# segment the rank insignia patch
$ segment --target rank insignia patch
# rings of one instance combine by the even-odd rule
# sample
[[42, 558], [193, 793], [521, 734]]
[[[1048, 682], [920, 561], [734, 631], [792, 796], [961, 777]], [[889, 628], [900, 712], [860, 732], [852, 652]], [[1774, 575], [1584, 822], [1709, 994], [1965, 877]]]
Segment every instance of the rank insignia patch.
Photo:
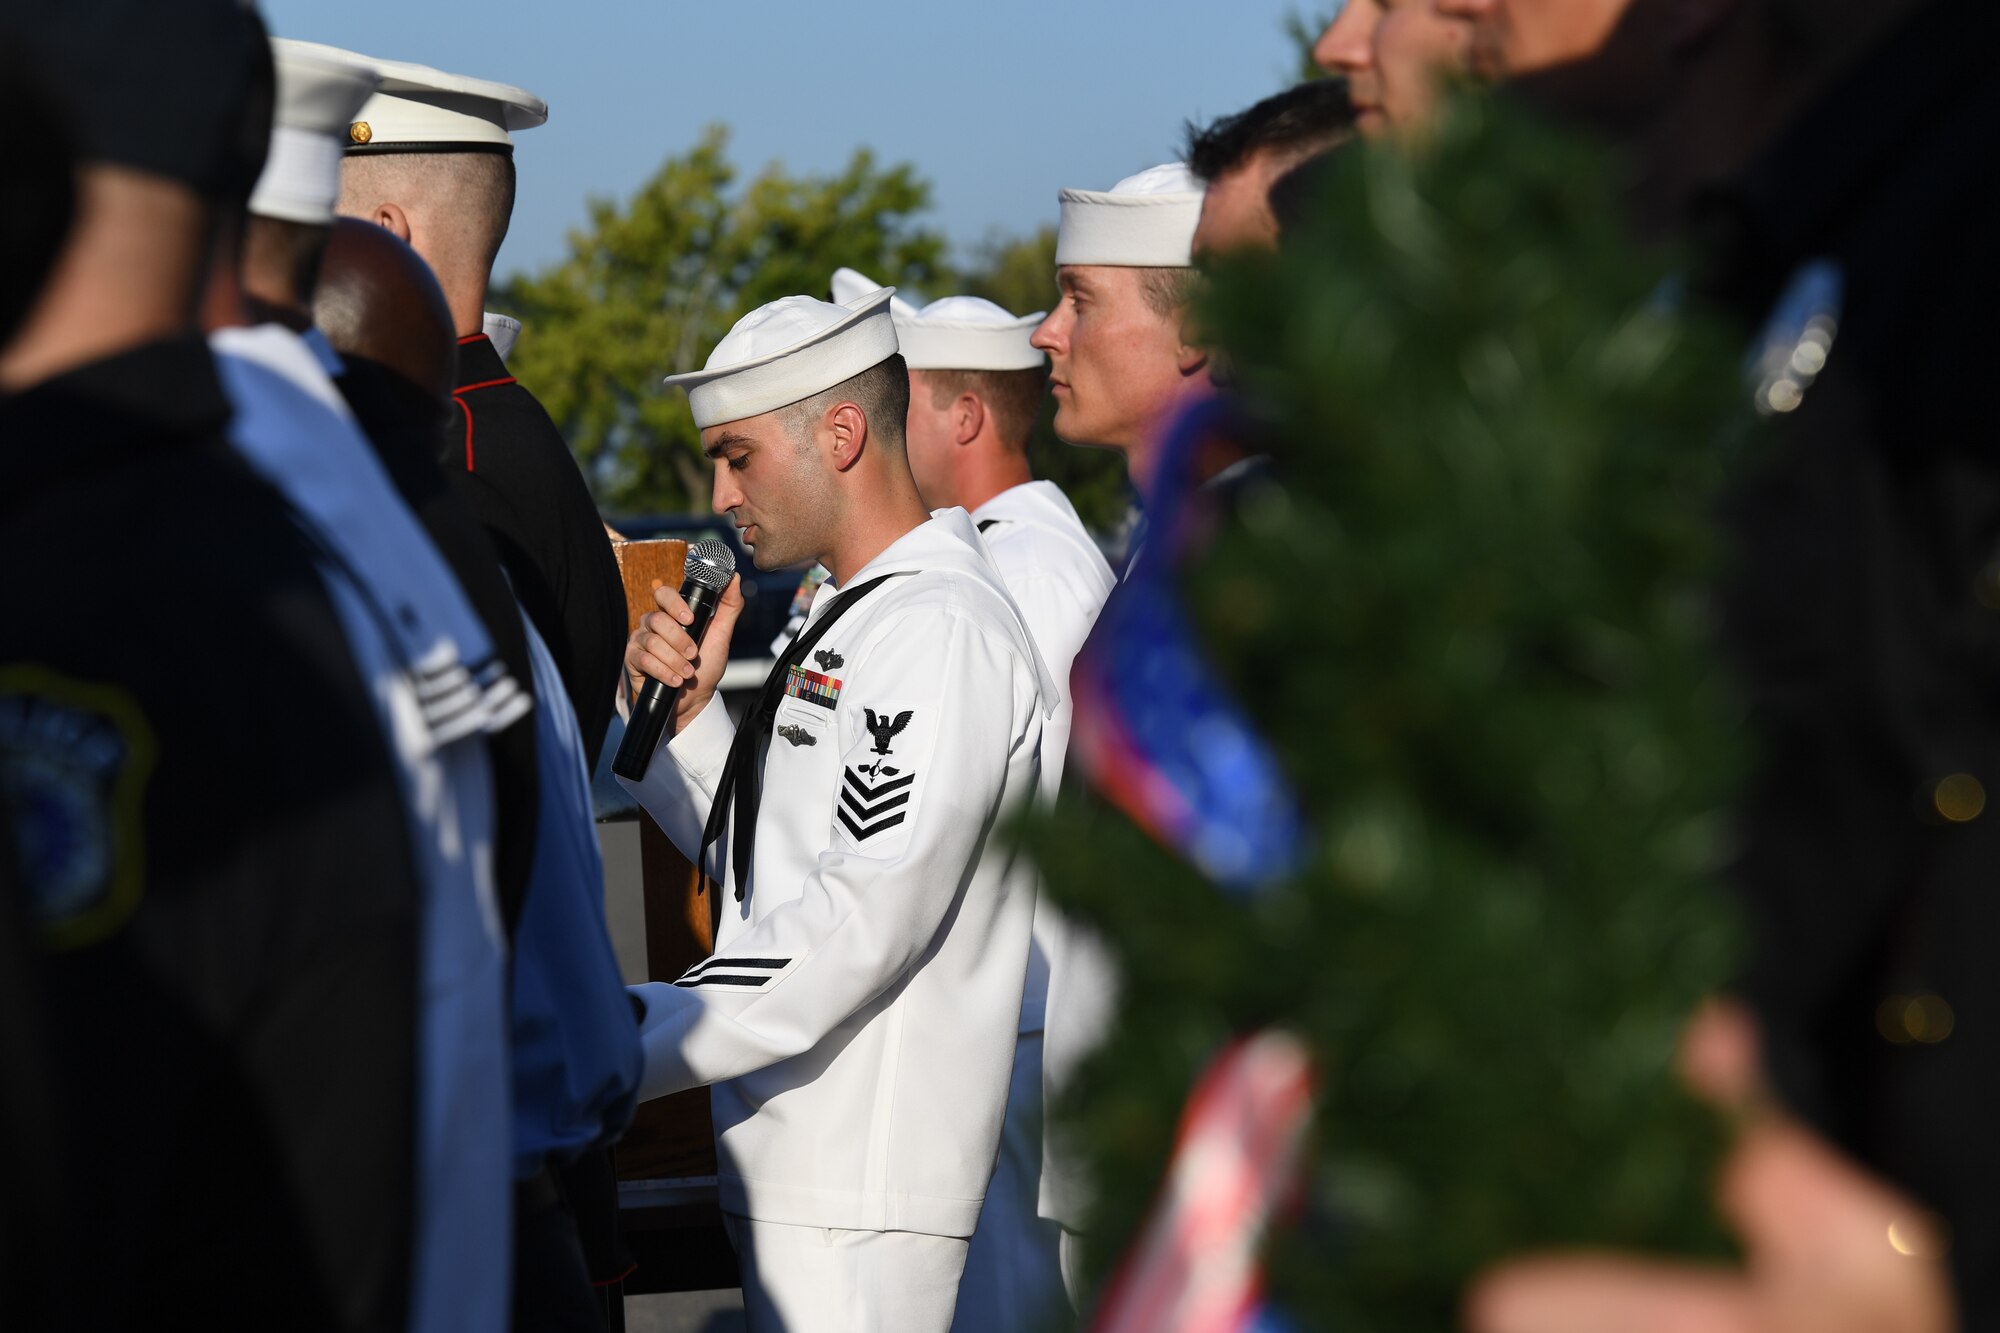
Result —
[[843, 682], [827, 675], [810, 671], [799, 665], [795, 665], [790, 668], [785, 687], [785, 696], [799, 699], [830, 710], [836, 706]]
[[24, 871], [30, 907], [46, 945], [60, 949], [90, 944], [115, 929], [136, 907], [143, 885], [142, 823], [144, 791], [156, 751], [152, 731], [130, 695], [115, 688], [75, 681], [37, 667], [0, 670], [0, 780], [14, 817], [13, 839]]
[[844, 772], [838, 814], [840, 822], [857, 843], [904, 823], [915, 780], [913, 773], [871, 784], [859, 776], [866, 771], [849, 767]]
[[787, 724], [777, 727], [777, 735], [795, 747], [817, 745], [817, 737], [803, 727], [791, 724]]

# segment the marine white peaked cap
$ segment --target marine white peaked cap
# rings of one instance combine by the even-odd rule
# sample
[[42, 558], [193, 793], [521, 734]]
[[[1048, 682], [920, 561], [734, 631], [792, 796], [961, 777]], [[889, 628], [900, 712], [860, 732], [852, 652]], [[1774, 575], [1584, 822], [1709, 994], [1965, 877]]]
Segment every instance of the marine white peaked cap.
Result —
[[1192, 267], [1192, 239], [1199, 220], [1204, 188], [1183, 162], [1160, 165], [1120, 181], [1108, 192], [1066, 189], [1059, 192], [1060, 217], [1056, 254], [1057, 264], [1143, 267]]
[[543, 100], [521, 87], [450, 73], [415, 63], [380, 59], [316, 43], [293, 43], [296, 47], [367, 67], [380, 77], [379, 89], [350, 122], [346, 142], [347, 153], [487, 151], [511, 152], [511, 133], [545, 124], [549, 110]]
[[311, 44], [273, 37], [271, 44], [276, 76], [276, 99], [269, 153], [249, 202], [249, 211], [258, 216], [311, 225], [330, 225], [340, 186], [340, 161], [353, 118], [377, 87], [379, 77], [367, 66], [327, 57]]
[[[935, 301], [919, 309], [895, 296], [891, 301], [891, 313], [902, 354], [910, 370], [979, 370], [1006, 371], [1038, 368], [1045, 364], [1044, 354], [1028, 342], [1045, 311], [1020, 318], [991, 301], [971, 296], [952, 296]], [[881, 286], [855, 270], [842, 267], [834, 273], [830, 286], [836, 299], [847, 301]]]
[[898, 340], [890, 310], [893, 288], [881, 288], [842, 303], [829, 303], [807, 296], [791, 296], [770, 303], [745, 315], [714, 348], [703, 370], [668, 376], [664, 383], [685, 388], [698, 429], [757, 416], [795, 403], [833, 387], [898, 353]]

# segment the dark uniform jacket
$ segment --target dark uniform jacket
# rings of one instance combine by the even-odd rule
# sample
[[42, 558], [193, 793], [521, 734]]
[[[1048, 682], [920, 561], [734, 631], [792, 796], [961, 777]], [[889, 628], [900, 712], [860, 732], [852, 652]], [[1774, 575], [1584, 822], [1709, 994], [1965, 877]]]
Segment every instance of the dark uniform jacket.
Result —
[[1946, 1214], [1967, 1328], [1990, 1327], [2000, 1313], [2000, 987], [2000, 413], [1995, 371], [2000, 272], [1989, 192], [2000, 175], [2000, 9], [1986, 0], [1942, 0], [1881, 50], [1759, 161], [1707, 219], [1717, 267], [1712, 286], [1750, 331], [1770, 319], [1782, 344], [1802, 313], [1779, 299], [1812, 266], [1837, 279], [1834, 340], [1817, 377], [1796, 375], [1777, 399], [1775, 440], [1728, 508], [1733, 571], [1724, 596], [1727, 639], [1747, 691], [1760, 765], [1740, 811], [1735, 878], [1749, 902], [1751, 955], [1745, 986], [1764, 1027], [1769, 1069], [1785, 1099], [1848, 1151]]
[[587, 760], [594, 768], [613, 710], [626, 632], [625, 597], [606, 533], [575, 461], [546, 411], [510, 374], [488, 338], [478, 335], [461, 340], [459, 379], [443, 457], [462, 493], [492, 536], [520, 602], [549, 647], [567, 688], [585, 743]]
[[398, 779], [371, 700], [290, 510], [225, 441], [228, 410], [206, 344], [189, 337], [122, 354], [0, 402], [0, 742], [0, 778], [13, 812], [18, 877], [36, 947], [33, 987], [56, 1140], [47, 1143], [68, 1209], [46, 1246], [65, 1324], [93, 1328], [149, 1327], [164, 1316], [195, 1327], [399, 1329], [405, 1321], [409, 1267], [420, 895]]
[[[351, 357], [344, 360], [345, 372], [335, 381], [392, 482], [442, 556], [492, 640], [496, 655], [520, 687], [533, 694], [532, 666], [519, 609], [492, 543], [478, 520], [439, 467], [433, 445], [441, 416], [436, 401], [413, 383], [377, 362]], [[488, 739], [494, 778], [495, 885], [510, 933], [521, 912], [533, 861], [539, 794], [534, 720], [526, 716]]]

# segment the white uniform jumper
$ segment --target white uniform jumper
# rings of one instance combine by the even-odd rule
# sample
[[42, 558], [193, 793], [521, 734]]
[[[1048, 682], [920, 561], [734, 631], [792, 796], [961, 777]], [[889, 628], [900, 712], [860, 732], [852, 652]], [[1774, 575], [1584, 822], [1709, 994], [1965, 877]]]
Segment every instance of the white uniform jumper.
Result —
[[321, 571], [363, 677], [374, 693], [389, 748], [397, 757], [423, 886], [415, 1217], [408, 1328], [482, 1333], [507, 1326], [512, 1192], [504, 939], [493, 885], [491, 771], [482, 733], [519, 718], [532, 700], [493, 665], [490, 641], [439, 554], [400, 499], [311, 347], [288, 329], [269, 325], [220, 331], [211, 338], [223, 384], [235, 409], [229, 433], [240, 453], [296, 506], [325, 551]]
[[[1074, 1220], [1074, 1212], [1044, 1211], [1044, 1023], [1055, 975], [1075, 952], [1069, 942], [1076, 932], [1049, 903], [1038, 899], [1007, 1113], [996, 1167], [961, 1284], [956, 1333], [1037, 1327], [1062, 1295], [1054, 1228], [1036, 1215]], [[1117, 580], [1064, 493], [1051, 481], [1032, 481], [997, 494], [972, 513], [996, 570], [1025, 618], [1046, 666], [1061, 688], [1061, 698], [1043, 733], [1041, 796], [1051, 804], [1058, 790], [1071, 728], [1070, 667]], [[1057, 1187], [1057, 1198], [1077, 1192]], [[1063, 1036], [1058, 1018], [1053, 1036]]]
[[[722, 1204], [743, 1249], [752, 1329], [948, 1328], [959, 1272], [993, 1167], [1009, 1078], [1035, 899], [1033, 867], [995, 832], [1036, 790], [1045, 713], [1057, 696], [1018, 612], [994, 573], [967, 514], [941, 510], [851, 577], [849, 588], [892, 576], [854, 603], [792, 673], [766, 748], [750, 881], [740, 899], [731, 855], [715, 955], [674, 984], [645, 985], [646, 1097], [711, 1083]], [[656, 756], [644, 782], [626, 784], [683, 852], [695, 856], [734, 734], [722, 705], [714, 700]], [[807, 633], [842, 589], [829, 583], [817, 592]]]

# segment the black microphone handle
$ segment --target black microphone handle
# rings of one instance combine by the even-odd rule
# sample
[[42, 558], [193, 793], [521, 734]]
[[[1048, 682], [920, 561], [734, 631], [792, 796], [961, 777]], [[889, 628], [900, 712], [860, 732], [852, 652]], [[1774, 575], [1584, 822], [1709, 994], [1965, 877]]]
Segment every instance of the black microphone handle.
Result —
[[[633, 705], [623, 738], [613, 760], [612, 770], [617, 776], [636, 782], [644, 779], [665, 727], [672, 715], [675, 691], [659, 680], [649, 677]], [[698, 646], [720, 598], [720, 591], [689, 579], [680, 590], [692, 614], [692, 621], [685, 629]]]

